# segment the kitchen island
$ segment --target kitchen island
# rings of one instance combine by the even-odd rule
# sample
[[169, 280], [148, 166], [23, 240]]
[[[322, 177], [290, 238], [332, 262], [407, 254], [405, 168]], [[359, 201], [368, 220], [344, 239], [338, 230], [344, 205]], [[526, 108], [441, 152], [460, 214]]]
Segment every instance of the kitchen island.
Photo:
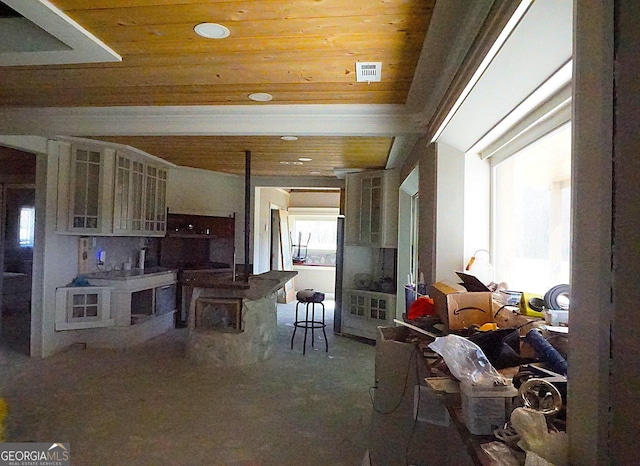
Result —
[[202, 273], [193, 277], [188, 323], [188, 333], [186, 355], [191, 360], [216, 366], [234, 366], [255, 363], [269, 358], [273, 351], [273, 344], [277, 323], [276, 291], [296, 275], [296, 271], [270, 271], [262, 274], [250, 276], [248, 282], [240, 281], [233, 281], [232, 277], [208, 276]]

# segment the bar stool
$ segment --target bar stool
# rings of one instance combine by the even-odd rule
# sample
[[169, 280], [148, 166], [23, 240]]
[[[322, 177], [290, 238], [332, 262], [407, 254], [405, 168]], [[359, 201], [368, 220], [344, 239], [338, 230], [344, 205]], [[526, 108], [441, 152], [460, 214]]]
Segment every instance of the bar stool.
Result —
[[[328, 343], [325, 328], [326, 328], [325, 319], [325, 308], [323, 302], [326, 294], [310, 289], [300, 290], [296, 295], [297, 300], [296, 307], [296, 315], [294, 323], [294, 329], [291, 341], [291, 349], [292, 349], [297, 328], [304, 328], [303, 355], [306, 354], [307, 331], [311, 329], [312, 336], [311, 345], [314, 348], [314, 329], [322, 329], [325, 341], [325, 351], [328, 352]], [[321, 320], [316, 320], [315, 313], [315, 305], [318, 304], [322, 307], [322, 316]], [[304, 320], [299, 320], [299, 308], [300, 304], [305, 305], [305, 316]], [[311, 306], [311, 318], [308, 314]]]

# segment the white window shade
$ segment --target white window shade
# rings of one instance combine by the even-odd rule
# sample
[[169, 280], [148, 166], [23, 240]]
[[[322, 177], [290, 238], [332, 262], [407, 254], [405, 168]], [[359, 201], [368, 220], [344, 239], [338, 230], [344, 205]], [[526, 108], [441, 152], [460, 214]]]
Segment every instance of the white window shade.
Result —
[[567, 125], [520, 151], [493, 168], [493, 242], [494, 280], [498, 282], [505, 281], [511, 289], [543, 294], [553, 286], [562, 283], [569, 283], [570, 237], [571, 125]]

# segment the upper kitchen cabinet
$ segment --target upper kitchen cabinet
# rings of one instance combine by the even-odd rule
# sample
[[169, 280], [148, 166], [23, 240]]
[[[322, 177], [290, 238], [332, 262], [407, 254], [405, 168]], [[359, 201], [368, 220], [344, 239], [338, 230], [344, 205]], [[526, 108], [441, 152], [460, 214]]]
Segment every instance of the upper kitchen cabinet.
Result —
[[59, 153], [58, 202], [57, 231], [61, 233], [97, 236], [101, 235], [134, 236], [164, 236], [166, 232], [166, 204], [167, 168], [172, 165], [129, 147], [95, 142], [58, 142]]
[[167, 170], [162, 167], [149, 163], [141, 157], [129, 154], [125, 151], [118, 150], [116, 157], [115, 187], [114, 192], [113, 229], [114, 234], [127, 235], [162, 236], [166, 233], [166, 204]]
[[397, 215], [399, 176], [397, 170], [384, 170], [346, 174], [346, 221], [345, 244], [386, 248], [397, 248]]
[[167, 185], [167, 171], [163, 168], [147, 164], [146, 168], [145, 187], [144, 220], [144, 230], [146, 236], [164, 236], [166, 232], [167, 224], [166, 191]]

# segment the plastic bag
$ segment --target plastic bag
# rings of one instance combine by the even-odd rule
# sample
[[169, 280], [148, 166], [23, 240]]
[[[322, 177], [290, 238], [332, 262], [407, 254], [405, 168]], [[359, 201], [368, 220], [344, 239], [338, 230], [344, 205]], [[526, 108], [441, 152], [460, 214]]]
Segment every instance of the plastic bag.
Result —
[[565, 466], [568, 462], [568, 438], [565, 432], [549, 432], [545, 416], [541, 413], [528, 408], [515, 408], [511, 415], [511, 424], [522, 439], [518, 442], [518, 446], [527, 452], [527, 465], [538, 466], [545, 465], [548, 463], [557, 466]]
[[500, 466], [519, 466], [520, 464], [509, 448], [502, 442], [495, 441], [493, 442], [485, 443], [481, 444], [481, 447], [484, 452], [488, 454], [492, 461], [491, 465]]
[[454, 334], [450, 334], [443, 337], [439, 337], [428, 346], [433, 350], [442, 356], [450, 371], [455, 378], [462, 382], [467, 381], [477, 385], [493, 386], [498, 385], [506, 385], [506, 381], [490, 363], [479, 346], [465, 338]]

